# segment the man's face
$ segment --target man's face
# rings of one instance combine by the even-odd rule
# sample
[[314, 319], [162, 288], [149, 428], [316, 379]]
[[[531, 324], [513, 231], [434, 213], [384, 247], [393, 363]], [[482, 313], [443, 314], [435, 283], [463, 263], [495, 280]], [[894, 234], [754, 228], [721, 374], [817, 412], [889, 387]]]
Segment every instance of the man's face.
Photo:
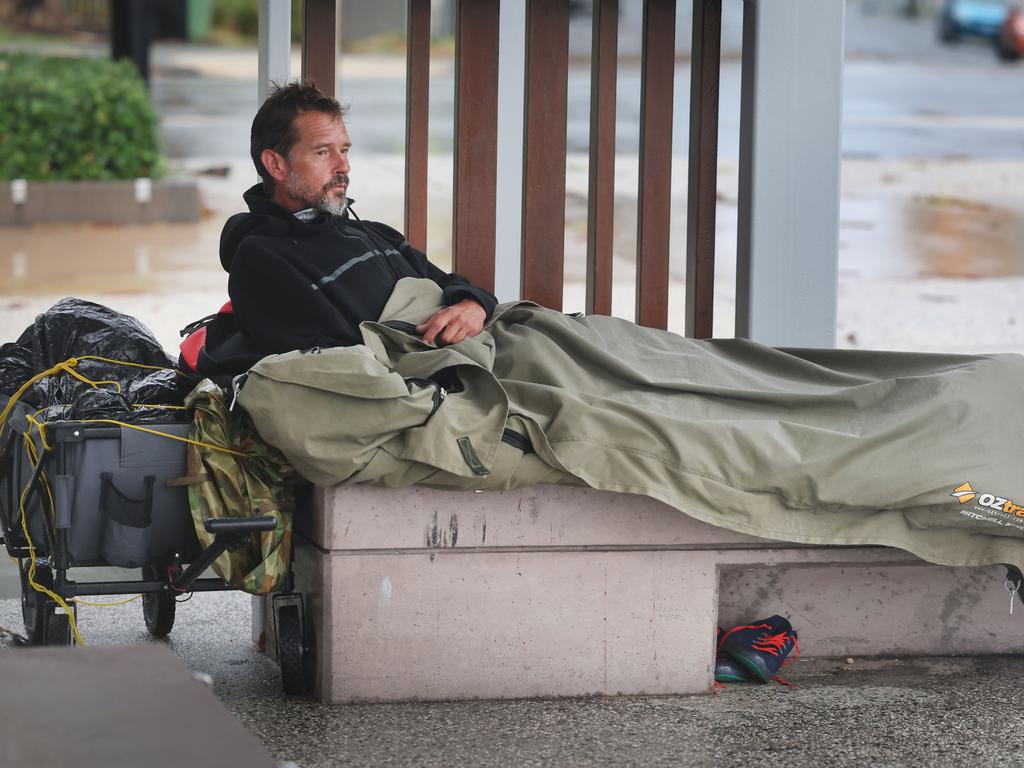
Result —
[[274, 199], [292, 212], [311, 206], [338, 216], [347, 208], [348, 175], [350, 170], [348, 154], [351, 143], [343, 120], [324, 113], [310, 111], [301, 114], [293, 121], [298, 134], [298, 140], [284, 159], [285, 178], [275, 185]]

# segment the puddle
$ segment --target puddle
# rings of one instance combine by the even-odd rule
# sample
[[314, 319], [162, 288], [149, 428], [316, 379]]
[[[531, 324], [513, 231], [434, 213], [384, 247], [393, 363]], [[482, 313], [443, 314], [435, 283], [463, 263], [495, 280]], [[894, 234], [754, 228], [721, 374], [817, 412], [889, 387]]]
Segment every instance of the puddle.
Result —
[[41, 225], [32, 227], [0, 229], [0, 295], [71, 295], [96, 293], [167, 294], [201, 285], [212, 288], [226, 284], [226, 275], [219, 265], [218, 246], [222, 221], [208, 221], [195, 224], [163, 224], [119, 226], [73, 225]]
[[1024, 216], [1020, 210], [951, 197], [926, 197], [913, 200], [906, 208], [906, 233], [911, 255], [919, 265], [919, 274], [926, 276], [963, 278], [1006, 277], [1024, 274]]
[[946, 196], [916, 196], [911, 198], [867, 201], [843, 199], [840, 227], [840, 271], [844, 276], [891, 277], [996, 278], [1024, 275], [1024, 204], [1017, 206], [997, 205], [965, 198]]

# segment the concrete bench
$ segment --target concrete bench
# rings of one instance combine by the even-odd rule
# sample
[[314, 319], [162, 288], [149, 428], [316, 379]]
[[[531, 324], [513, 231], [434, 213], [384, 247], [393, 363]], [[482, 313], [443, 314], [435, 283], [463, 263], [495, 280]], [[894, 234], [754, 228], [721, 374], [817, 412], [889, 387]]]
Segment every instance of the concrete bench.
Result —
[[[305, 594], [312, 686], [318, 699], [335, 702], [708, 692], [712, 689], [715, 630], [778, 613], [789, 617], [799, 633], [803, 656], [1019, 652], [1024, 609], [1010, 617], [1001, 568], [948, 568], [926, 564], [905, 552], [883, 547], [820, 547], [759, 539], [703, 524], [654, 499], [569, 486], [540, 486], [498, 493], [449, 492], [418, 488], [395, 490], [360, 486], [316, 491], [312, 512], [296, 516], [296, 588]], [[274, 637], [261, 609], [254, 611], [254, 636]]]

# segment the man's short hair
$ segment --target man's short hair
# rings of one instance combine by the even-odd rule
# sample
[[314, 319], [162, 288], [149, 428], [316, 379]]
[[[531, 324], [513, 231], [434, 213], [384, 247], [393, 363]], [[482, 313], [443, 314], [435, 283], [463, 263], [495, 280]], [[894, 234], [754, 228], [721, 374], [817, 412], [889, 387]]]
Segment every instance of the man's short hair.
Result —
[[294, 119], [305, 112], [316, 111], [340, 119], [347, 113], [347, 108], [341, 106], [337, 100], [322, 93], [313, 81], [305, 80], [279, 85], [275, 84], [266, 100], [257, 112], [251, 127], [250, 148], [251, 157], [268, 195], [273, 193], [274, 180], [264, 166], [260, 157], [263, 149], [271, 149], [286, 157], [298, 140], [298, 132], [294, 125]]

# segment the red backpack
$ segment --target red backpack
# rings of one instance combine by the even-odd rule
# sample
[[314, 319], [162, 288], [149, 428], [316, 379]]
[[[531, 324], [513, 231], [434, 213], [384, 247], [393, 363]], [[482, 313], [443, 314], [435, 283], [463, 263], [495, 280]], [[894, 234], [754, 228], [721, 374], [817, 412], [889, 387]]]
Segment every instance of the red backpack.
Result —
[[232, 303], [229, 299], [216, 314], [209, 315], [191, 323], [179, 332], [183, 339], [179, 348], [178, 368], [184, 372], [212, 379], [222, 386], [233, 377], [245, 372], [262, 357], [237, 327], [234, 319]]

